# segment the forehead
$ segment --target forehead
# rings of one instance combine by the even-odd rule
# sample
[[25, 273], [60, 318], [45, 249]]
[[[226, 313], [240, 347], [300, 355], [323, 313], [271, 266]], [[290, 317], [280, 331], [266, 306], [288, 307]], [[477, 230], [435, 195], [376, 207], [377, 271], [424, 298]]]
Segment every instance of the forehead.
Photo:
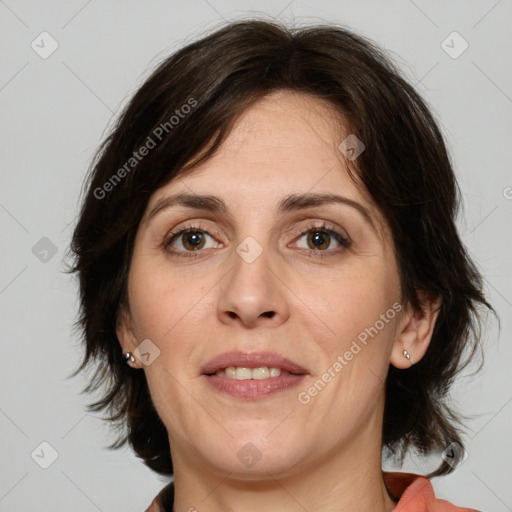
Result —
[[[220, 177], [236, 173], [238, 184], [246, 176], [255, 172], [268, 183], [274, 178], [284, 180], [291, 178], [318, 179], [318, 174], [325, 175], [335, 168], [337, 174], [346, 174], [346, 161], [337, 146], [350, 131], [344, 124], [340, 114], [326, 101], [311, 95], [289, 91], [278, 91], [266, 96], [253, 104], [241, 113], [229, 134], [213, 157], [181, 175], [188, 182], [218, 183]], [[172, 180], [168, 185], [173, 186]]]
[[266, 96], [252, 105], [243, 112], [226, 141], [224, 149], [232, 153], [250, 151], [257, 151], [261, 148], [271, 148], [277, 151], [281, 148], [285, 153], [287, 148], [294, 148], [301, 147], [305, 154], [307, 149], [320, 153], [330, 153], [332, 158], [335, 149], [348, 130], [347, 122], [343, 122], [341, 114], [328, 102], [312, 95], [290, 91], [278, 91]]
[[355, 163], [346, 159], [338, 146], [350, 133], [350, 127], [339, 112], [329, 102], [308, 94], [285, 91], [278, 91], [267, 96], [253, 104], [240, 115], [230, 133], [212, 158], [168, 183], [154, 193], [148, 207], [148, 211], [161, 199], [172, 193], [212, 194], [223, 198], [228, 203], [236, 202], [233, 208], [262, 208], [266, 210], [271, 202], [276, 204], [289, 194], [324, 193], [341, 194], [348, 199], [362, 203], [379, 218], [378, 211], [362, 185], [355, 182], [349, 175], [349, 165], [354, 176], [358, 175]]

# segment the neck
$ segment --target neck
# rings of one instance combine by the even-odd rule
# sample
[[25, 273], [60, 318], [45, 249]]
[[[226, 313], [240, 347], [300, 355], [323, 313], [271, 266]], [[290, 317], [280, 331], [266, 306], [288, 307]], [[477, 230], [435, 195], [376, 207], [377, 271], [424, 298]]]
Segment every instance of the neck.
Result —
[[250, 480], [238, 476], [233, 472], [220, 473], [217, 469], [211, 467], [203, 460], [191, 459], [174, 446], [172, 457], [175, 462], [175, 512], [209, 512], [234, 511], [255, 512], [265, 510], [288, 512], [303, 510], [310, 512], [392, 512], [396, 505], [389, 495], [383, 480], [381, 465], [381, 439], [375, 435], [378, 420], [376, 415], [366, 426], [364, 431], [358, 433], [341, 447], [333, 449], [329, 456], [314, 464], [305, 462], [285, 474], [262, 470]]
[[175, 503], [173, 512], [212, 512], [229, 511], [260, 512], [265, 509], [282, 512], [294, 512], [301, 510], [312, 512], [392, 512], [397, 505], [390, 497], [383, 482], [381, 470], [375, 473], [366, 472], [338, 475], [339, 481], [334, 484], [325, 481], [322, 471], [312, 475], [302, 475], [293, 479], [274, 477], [269, 474], [266, 480], [246, 482], [229, 477], [210, 479], [203, 478], [199, 481], [184, 481], [175, 477]]

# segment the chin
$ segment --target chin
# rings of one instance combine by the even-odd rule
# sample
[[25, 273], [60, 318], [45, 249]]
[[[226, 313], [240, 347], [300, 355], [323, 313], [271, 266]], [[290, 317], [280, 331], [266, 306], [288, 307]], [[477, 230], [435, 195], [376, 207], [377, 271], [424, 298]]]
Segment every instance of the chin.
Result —
[[268, 474], [277, 475], [290, 474], [303, 460], [302, 454], [297, 451], [297, 447], [302, 445], [294, 438], [296, 437], [285, 432], [281, 436], [274, 433], [268, 435], [271, 430], [266, 430], [265, 434], [246, 435], [230, 438], [229, 442], [222, 442], [213, 446], [206, 457], [217, 470], [225, 475], [230, 473], [237, 478], [244, 480], [257, 480], [261, 478], [268, 479]]

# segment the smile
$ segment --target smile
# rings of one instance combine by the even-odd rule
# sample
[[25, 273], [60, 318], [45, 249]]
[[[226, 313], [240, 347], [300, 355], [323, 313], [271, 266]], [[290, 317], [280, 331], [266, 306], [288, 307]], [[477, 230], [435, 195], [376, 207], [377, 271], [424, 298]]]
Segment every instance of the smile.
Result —
[[256, 368], [240, 367], [229, 366], [227, 368], [218, 370], [214, 375], [220, 376], [224, 376], [230, 379], [243, 380], [260, 380], [278, 377], [281, 375], [288, 375], [291, 373], [278, 367], [261, 366]]

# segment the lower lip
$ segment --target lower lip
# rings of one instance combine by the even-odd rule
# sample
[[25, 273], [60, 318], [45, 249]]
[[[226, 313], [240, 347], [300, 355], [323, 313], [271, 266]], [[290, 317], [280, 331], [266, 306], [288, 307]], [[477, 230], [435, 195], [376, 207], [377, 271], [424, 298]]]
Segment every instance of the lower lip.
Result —
[[207, 381], [215, 390], [232, 396], [236, 398], [248, 400], [257, 400], [278, 392], [297, 386], [306, 376], [305, 374], [300, 375], [291, 374], [287, 375], [281, 375], [277, 377], [271, 377], [264, 379], [255, 379], [239, 380], [216, 375], [206, 376]]

